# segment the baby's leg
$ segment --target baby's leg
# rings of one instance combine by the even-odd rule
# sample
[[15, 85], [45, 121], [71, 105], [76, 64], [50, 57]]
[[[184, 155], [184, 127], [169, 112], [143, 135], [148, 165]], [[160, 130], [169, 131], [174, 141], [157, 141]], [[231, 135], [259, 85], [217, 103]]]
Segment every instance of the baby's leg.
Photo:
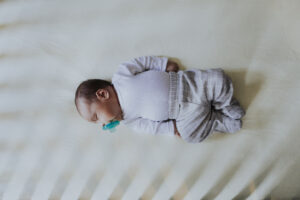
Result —
[[211, 85], [212, 90], [209, 94], [211, 103], [213, 107], [215, 110], [219, 110], [224, 114], [233, 119], [240, 119], [245, 115], [245, 111], [244, 110], [240, 105], [238, 101], [233, 97], [233, 86], [231, 78], [226, 75], [222, 69], [218, 69], [214, 71], [212, 69], [212, 76], [210, 76], [210, 80], [209, 82]]
[[226, 133], [234, 133], [241, 129], [242, 125], [242, 121], [239, 119], [234, 119], [227, 116], [222, 113], [223, 112], [217, 111], [212, 111], [213, 113], [211, 114], [213, 114], [215, 121], [214, 119], [213, 129], [216, 131]]

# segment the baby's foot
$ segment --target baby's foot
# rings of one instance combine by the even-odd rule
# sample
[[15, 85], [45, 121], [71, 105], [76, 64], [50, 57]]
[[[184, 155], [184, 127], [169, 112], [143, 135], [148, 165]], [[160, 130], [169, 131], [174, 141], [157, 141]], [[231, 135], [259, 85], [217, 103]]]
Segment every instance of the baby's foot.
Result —
[[232, 98], [232, 101], [231, 99], [230, 105], [220, 109], [222, 113], [229, 117], [233, 119], [241, 119], [245, 114], [245, 112], [243, 108], [242, 108], [237, 100], [238, 99]]
[[234, 133], [240, 130], [242, 126], [242, 121], [239, 119], [234, 119], [224, 115], [218, 112], [214, 113], [216, 114], [215, 125], [214, 129], [219, 132], [228, 133]]
[[[224, 123], [226, 124], [225, 125], [228, 131], [226, 132], [230, 133], [234, 133], [240, 130], [242, 126], [242, 121], [239, 119], [232, 119], [228, 120], [229, 121]], [[228, 119], [224, 120], [226, 121]]]
[[240, 119], [245, 115], [245, 111], [238, 105], [230, 105], [232, 106], [228, 106], [222, 109], [221, 112], [227, 116], [233, 119]]

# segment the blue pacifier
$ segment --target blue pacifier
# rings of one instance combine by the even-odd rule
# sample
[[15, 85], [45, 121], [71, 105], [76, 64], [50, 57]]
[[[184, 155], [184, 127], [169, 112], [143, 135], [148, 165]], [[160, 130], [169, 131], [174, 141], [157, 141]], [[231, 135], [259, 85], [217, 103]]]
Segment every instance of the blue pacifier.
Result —
[[121, 123], [118, 121], [114, 121], [112, 122], [111, 122], [102, 127], [103, 130], [109, 130], [111, 133], [116, 131], [115, 127], [119, 125]]

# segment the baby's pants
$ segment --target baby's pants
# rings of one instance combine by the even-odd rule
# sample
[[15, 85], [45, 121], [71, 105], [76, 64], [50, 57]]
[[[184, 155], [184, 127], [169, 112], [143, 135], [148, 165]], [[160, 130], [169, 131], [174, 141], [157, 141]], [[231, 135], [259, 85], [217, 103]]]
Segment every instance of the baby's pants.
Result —
[[176, 118], [176, 122], [177, 128], [182, 138], [183, 139], [188, 142], [193, 143], [201, 142], [214, 131], [232, 133], [238, 131], [242, 125], [241, 119], [245, 113], [239, 103], [233, 96], [233, 87], [231, 79], [226, 75], [222, 69], [213, 69], [205, 70], [195, 69], [193, 70], [179, 71], [179, 88], [178, 95], [179, 93], [178, 102], [179, 110], [178, 115]]

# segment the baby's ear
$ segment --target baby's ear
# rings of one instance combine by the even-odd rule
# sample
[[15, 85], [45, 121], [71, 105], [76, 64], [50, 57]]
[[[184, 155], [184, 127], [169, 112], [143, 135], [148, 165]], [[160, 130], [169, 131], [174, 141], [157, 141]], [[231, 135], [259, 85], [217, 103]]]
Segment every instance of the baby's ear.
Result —
[[109, 90], [107, 89], [99, 89], [96, 91], [96, 95], [99, 100], [104, 99], [108, 99], [110, 96]]

